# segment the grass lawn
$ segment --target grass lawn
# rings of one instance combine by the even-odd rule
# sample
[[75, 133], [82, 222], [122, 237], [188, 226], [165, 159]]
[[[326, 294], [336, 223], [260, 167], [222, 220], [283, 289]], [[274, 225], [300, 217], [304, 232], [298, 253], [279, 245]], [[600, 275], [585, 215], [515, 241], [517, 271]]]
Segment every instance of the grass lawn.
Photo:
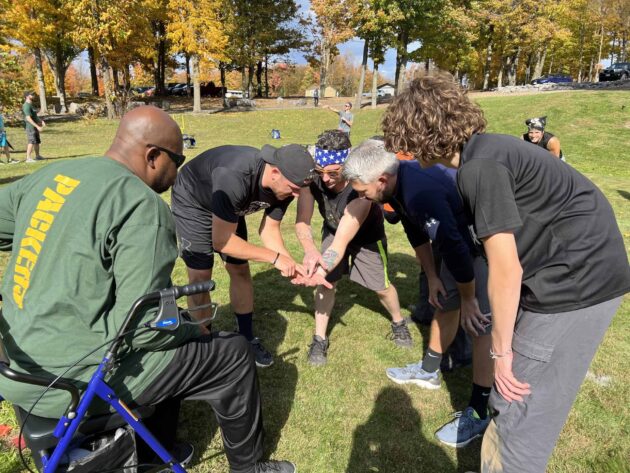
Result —
[[[256, 296], [256, 332], [276, 355], [273, 367], [259, 371], [263, 401], [267, 455], [295, 461], [301, 473], [426, 472], [461, 472], [478, 469], [480, 441], [460, 451], [441, 445], [432, 435], [447, 420], [452, 412], [466, 407], [472, 374], [469, 368], [445, 375], [445, 387], [437, 392], [395, 385], [384, 376], [384, 368], [418, 361], [427, 343], [427, 329], [412, 328], [416, 346], [411, 350], [397, 349], [386, 337], [390, 325], [374, 294], [344, 280], [340, 284], [329, 330], [331, 341], [328, 365], [314, 370], [306, 361], [306, 349], [313, 332], [312, 290], [293, 287], [268, 265], [253, 263], [252, 267]], [[524, 119], [547, 114], [548, 129], [559, 137], [569, 163], [588, 176], [606, 193], [614, 208], [628, 248], [630, 244], [630, 93], [626, 91], [550, 93], [511, 97], [481, 97], [477, 99], [485, 111], [490, 131], [517, 135], [525, 132]], [[595, 358], [549, 464], [548, 472], [629, 472], [630, 380], [630, 297], [626, 299]], [[337, 116], [320, 109], [285, 110], [185, 116], [184, 131], [197, 137], [197, 149], [185, 151], [189, 158], [208, 148], [224, 144], [246, 144], [260, 147], [264, 144], [313, 143], [322, 130], [336, 127]], [[52, 160], [103, 154], [112, 138], [118, 123], [103, 120], [51, 122], [42, 134], [42, 155]], [[178, 436], [194, 443], [198, 454], [190, 472], [227, 472], [228, 468], [214, 416], [206, 403], [185, 403]], [[391, 279], [397, 287], [406, 316], [410, 305], [416, 303], [418, 269], [401, 227], [388, 225]], [[222, 266], [217, 264], [215, 301], [224, 304], [217, 328], [232, 330], [234, 323], [228, 304], [228, 277]], [[355, 114], [354, 143], [379, 133], [379, 120], [383, 110], [365, 110]], [[0, 184], [10, 183], [50, 162], [0, 166]], [[16, 451], [0, 443], [0, 473], [22, 471]], [[301, 260], [301, 253], [293, 231], [294, 205], [282, 226], [289, 249]], [[25, 139], [23, 129], [8, 128], [8, 137], [16, 149], [15, 158], [24, 159]], [[0, 424], [16, 424], [9, 404], [0, 402]], [[176, 283], [185, 283], [185, 266], [178, 260], [173, 277]], [[272, 128], [281, 130], [282, 140], [270, 140]], [[252, 215], [250, 229], [256, 228], [261, 215]], [[0, 255], [0, 268], [4, 268], [7, 257]], [[319, 228], [322, 219], [316, 218], [313, 228]], [[181, 124], [183, 115], [174, 115]]]

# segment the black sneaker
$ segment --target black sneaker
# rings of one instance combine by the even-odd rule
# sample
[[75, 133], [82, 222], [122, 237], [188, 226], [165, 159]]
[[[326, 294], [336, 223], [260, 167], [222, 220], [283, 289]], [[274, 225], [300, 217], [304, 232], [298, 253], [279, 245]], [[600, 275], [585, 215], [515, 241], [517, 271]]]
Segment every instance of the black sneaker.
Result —
[[263, 368], [271, 366], [273, 363], [273, 358], [270, 352], [265, 349], [260, 339], [256, 337], [250, 341], [250, 342], [255, 358], [256, 366]]
[[323, 339], [317, 335], [314, 335], [312, 343], [309, 347], [308, 356], [308, 361], [310, 365], [317, 366], [322, 366], [326, 364], [327, 360], [327, 352], [329, 345], [328, 339]]
[[389, 339], [393, 341], [397, 346], [404, 348], [411, 348], [413, 345], [413, 340], [409, 331], [406, 320], [404, 320], [398, 323], [391, 322], [391, 326], [392, 331], [389, 335]]
[[297, 473], [297, 469], [294, 463], [286, 461], [267, 461], [256, 463], [254, 473]]

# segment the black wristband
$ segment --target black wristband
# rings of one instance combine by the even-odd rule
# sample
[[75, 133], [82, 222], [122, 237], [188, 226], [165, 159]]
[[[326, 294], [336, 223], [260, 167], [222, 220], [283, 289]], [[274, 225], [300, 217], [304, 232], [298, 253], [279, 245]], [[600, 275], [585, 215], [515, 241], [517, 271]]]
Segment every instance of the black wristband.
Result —
[[273, 261], [272, 260], [272, 265], [274, 265], [274, 267], [280, 255], [280, 252], [277, 252], [277, 254]]

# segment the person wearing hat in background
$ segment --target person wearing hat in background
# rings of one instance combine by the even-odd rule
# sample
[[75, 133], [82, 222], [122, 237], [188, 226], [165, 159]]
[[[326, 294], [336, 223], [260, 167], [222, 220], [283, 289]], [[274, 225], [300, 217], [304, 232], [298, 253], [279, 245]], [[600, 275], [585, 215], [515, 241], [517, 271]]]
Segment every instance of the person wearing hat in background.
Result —
[[[342, 166], [350, 150], [351, 144], [347, 135], [339, 130], [327, 130], [319, 136], [314, 151], [317, 176], [309, 186], [301, 189], [297, 205], [296, 234], [305, 252], [303, 263], [308, 276], [317, 271], [334, 285], [347, 273], [350, 279], [375, 293], [392, 318], [390, 339], [397, 345], [409, 349], [413, 343], [407, 324], [401, 315], [398, 293], [389, 280], [387, 272], [387, 241], [384, 228], [382, 211], [379, 205], [359, 197], [342, 175]], [[308, 352], [308, 362], [316, 367], [326, 364], [329, 341], [325, 334], [335, 299], [335, 288], [318, 285], [315, 294], [315, 333]], [[316, 201], [323, 220], [321, 253], [315, 244], [311, 231], [311, 221]]]
[[527, 119], [525, 123], [528, 128], [528, 132], [522, 135], [522, 139], [526, 141], [537, 145], [549, 151], [553, 155], [563, 161], [566, 161], [561, 149], [559, 139], [551, 133], [544, 131], [546, 124], [546, 116]]
[[[172, 191], [172, 206], [180, 247], [180, 254], [186, 265], [190, 283], [211, 279], [215, 252], [220, 254], [230, 278], [230, 299], [240, 333], [251, 343], [257, 366], [266, 367], [273, 363], [272, 356], [253, 333], [253, 285], [248, 260], [269, 263], [294, 282], [305, 271], [293, 259], [286, 248], [280, 230], [280, 223], [292, 199], [298, 196], [301, 188], [310, 185], [314, 168], [313, 158], [303, 146], [293, 144], [277, 148], [266, 144], [261, 150], [248, 146], [221, 146], [207, 150], [182, 167]], [[263, 246], [248, 243], [245, 216], [264, 209], [259, 231]], [[190, 296], [188, 307], [200, 307], [210, 303], [209, 294]], [[211, 309], [207, 307], [193, 312], [197, 318], [204, 319], [210, 315]]]
[[343, 107], [344, 107], [343, 111], [340, 111], [325, 104], [323, 107], [339, 115], [339, 120], [338, 129], [350, 136], [351, 128], [353, 124], [353, 114], [351, 113], [352, 105], [350, 102], [346, 102]]
[[[32, 91], [28, 91], [24, 93], [25, 101], [22, 108], [24, 117], [25, 127], [27, 138], [26, 158], [25, 162], [29, 163], [44, 159], [40, 154], [40, 143], [41, 145], [40, 133], [46, 125], [44, 121], [39, 118], [33, 106], [33, 99], [36, 94]], [[34, 149], [35, 153], [35, 158], [33, 159], [30, 157]]]

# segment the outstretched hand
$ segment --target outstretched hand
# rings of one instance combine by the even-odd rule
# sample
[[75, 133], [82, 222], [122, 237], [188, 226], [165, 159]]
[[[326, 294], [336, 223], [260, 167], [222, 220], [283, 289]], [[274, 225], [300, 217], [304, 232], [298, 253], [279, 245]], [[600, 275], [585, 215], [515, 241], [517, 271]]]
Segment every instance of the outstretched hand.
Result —
[[299, 274], [291, 279], [291, 283], [295, 285], [300, 285], [308, 287], [312, 287], [316, 286], [321, 285], [329, 289], [333, 288], [332, 284], [326, 280], [326, 276], [319, 271], [316, 271], [309, 276]]

